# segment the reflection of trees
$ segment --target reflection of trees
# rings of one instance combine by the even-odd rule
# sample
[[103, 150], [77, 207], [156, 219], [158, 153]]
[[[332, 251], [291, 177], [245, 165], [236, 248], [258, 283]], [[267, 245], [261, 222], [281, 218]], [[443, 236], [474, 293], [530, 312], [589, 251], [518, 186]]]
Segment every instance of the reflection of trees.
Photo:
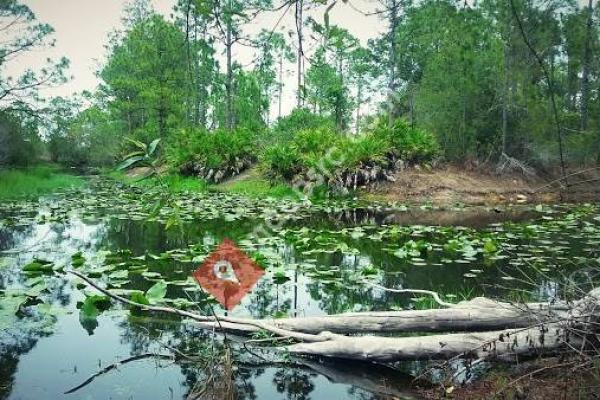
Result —
[[461, 210], [452, 209], [448, 210], [424, 210], [417, 208], [412, 208], [406, 211], [387, 211], [363, 208], [351, 209], [327, 214], [325, 219], [331, 224], [344, 227], [348, 226], [371, 225], [399, 225], [403, 226], [420, 225], [463, 226], [477, 228], [483, 228], [493, 223], [509, 221], [518, 222], [534, 219], [540, 215], [526, 207], [516, 207], [498, 212], [482, 207], [469, 207]]
[[270, 280], [262, 279], [248, 295], [250, 300], [246, 308], [254, 318], [267, 318], [272, 316], [279, 312], [288, 314], [292, 307], [292, 300], [285, 297], [289, 291], [289, 286], [275, 284]]
[[0, 399], [5, 399], [9, 397], [11, 393], [20, 356], [29, 352], [36, 344], [40, 337], [49, 336], [48, 325], [54, 322], [54, 318], [47, 316], [31, 316], [17, 320], [10, 329], [0, 332]]
[[31, 226], [11, 226], [9, 230], [8, 227], [0, 226], [0, 251], [9, 249], [15, 247], [17, 243], [23, 240], [23, 238], [29, 235], [33, 229]]
[[235, 241], [246, 236], [253, 230], [256, 224], [251, 221], [243, 221], [227, 222], [218, 220], [189, 223], [166, 230], [163, 223], [140, 220], [132, 220], [110, 219], [107, 223], [107, 234], [103, 246], [110, 249], [130, 249], [134, 255], [143, 254], [147, 252], [161, 252], [176, 248], [183, 248], [189, 245], [197, 245], [205, 242], [205, 238], [210, 238], [212, 242], [218, 243], [227, 238]]
[[285, 394], [287, 399], [294, 400], [305, 400], [309, 399], [309, 395], [315, 388], [314, 383], [310, 380], [317, 375], [298, 369], [290, 368], [286, 368], [282, 369], [278, 369], [274, 374], [273, 383], [275, 384], [277, 392]]
[[14, 383], [14, 374], [17, 368], [20, 352], [14, 351], [4, 352], [0, 354], [2, 361], [0, 364], [0, 399], [4, 399], [8, 398], [12, 390], [12, 387]]
[[[204, 384], [210, 375], [217, 382], [224, 377], [219, 376], [222, 371], [224, 356], [226, 349], [222, 338], [213, 336], [212, 332], [201, 330], [191, 325], [183, 324], [176, 318], [171, 322], [138, 316], [132, 317], [120, 324], [121, 332], [121, 342], [130, 345], [132, 356], [155, 351], [156, 353], [168, 351], [178, 358], [178, 364], [185, 379], [188, 394]], [[239, 368], [234, 371], [233, 377], [239, 399], [256, 400], [255, 388], [250, 380], [264, 373], [263, 368]], [[207, 392], [219, 389], [216, 387], [211, 387]], [[191, 360], [197, 358], [197, 363]], [[191, 358], [182, 357], [183, 354]], [[234, 358], [233, 363], [237, 363]]]

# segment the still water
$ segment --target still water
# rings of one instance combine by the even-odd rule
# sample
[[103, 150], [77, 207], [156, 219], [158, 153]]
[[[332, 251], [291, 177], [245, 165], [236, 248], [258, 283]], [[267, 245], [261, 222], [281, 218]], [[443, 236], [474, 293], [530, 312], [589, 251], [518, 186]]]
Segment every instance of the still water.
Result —
[[[96, 292], [60, 271], [71, 267], [78, 252], [85, 261], [81, 269], [94, 279], [123, 294], [147, 290], [158, 281], [168, 282], [166, 304], [223, 315], [225, 311], [189, 279], [191, 273], [225, 237], [236, 241], [241, 248], [260, 259], [267, 271], [254, 289], [230, 315], [256, 317], [300, 316], [429, 306], [426, 299], [395, 295], [364, 285], [365, 278], [385, 286], [436, 290], [454, 302], [480, 295], [499, 297], [546, 299], [568, 295], [563, 282], [589, 282], [598, 263], [599, 224], [597, 208], [593, 205], [554, 207], [512, 207], [500, 209], [462, 208], [439, 210], [428, 207], [336, 205], [324, 206], [298, 205], [272, 200], [264, 202], [212, 194], [179, 200], [181, 224], [166, 230], [164, 218], [148, 219], [149, 199], [105, 182], [92, 182], [90, 189], [0, 206], [0, 328], [0, 399], [165, 399], [210, 398], [230, 384], [240, 399], [376, 399], [389, 394], [397, 397], [416, 398], [409, 381], [425, 364], [409, 363], [392, 368], [343, 362], [308, 360], [296, 362], [271, 351], [253, 355], [234, 343], [230, 362], [223, 363], [224, 339], [174, 318], [133, 313], [114, 304], [95, 318], [82, 318], [81, 303]], [[37, 259], [52, 262], [52, 273], [23, 273], [22, 268]], [[136, 356], [140, 358], [104, 372], [73, 393], [65, 393], [114, 363]], [[192, 362], [184, 356], [200, 356], [203, 361]]]

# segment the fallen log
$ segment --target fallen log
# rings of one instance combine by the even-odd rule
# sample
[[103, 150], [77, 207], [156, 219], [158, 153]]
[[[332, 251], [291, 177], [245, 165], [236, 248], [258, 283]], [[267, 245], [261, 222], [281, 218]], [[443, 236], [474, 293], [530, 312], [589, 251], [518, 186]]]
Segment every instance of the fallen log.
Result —
[[493, 358], [513, 359], [520, 356], [554, 354], [559, 351], [582, 352], [589, 346], [597, 349], [600, 313], [600, 289], [594, 289], [583, 298], [573, 304], [569, 311], [561, 313], [560, 318], [553, 322], [540, 322], [521, 329], [509, 329], [487, 332], [453, 333], [439, 335], [404, 337], [347, 336], [330, 333], [320, 333], [330, 340], [311, 343], [299, 343], [286, 347], [290, 354], [328, 357], [379, 362], [393, 362], [406, 360], [433, 359], [447, 359], [460, 356], [466, 356], [482, 360]]
[[[385, 312], [370, 312], [350, 313], [315, 317], [287, 318], [263, 321], [282, 329], [311, 334], [318, 334], [325, 331], [342, 334], [428, 332], [487, 331], [528, 327], [543, 321], [554, 321], [568, 316], [564, 305], [557, 305], [551, 306], [541, 303], [535, 303], [523, 305], [516, 305], [498, 302], [485, 298], [477, 298], [470, 301], [459, 303], [450, 308], [442, 309], [412, 310]], [[252, 333], [257, 330], [250, 325], [236, 324], [232, 325], [226, 324], [222, 328], [240, 333]], [[217, 328], [215, 323], [201, 324], [207, 328]]]
[[476, 359], [503, 358], [518, 356], [554, 354], [559, 350], [571, 346], [580, 348], [584, 338], [567, 334], [567, 327], [561, 322], [518, 330], [510, 330], [408, 337], [350, 336], [331, 334], [328, 341], [294, 344], [286, 348], [293, 355], [316, 356], [387, 363], [396, 361], [447, 359], [459, 356], [467, 356]]
[[[480, 298], [454, 305], [448, 304], [446, 309], [345, 314], [329, 316], [273, 320], [257, 320], [245, 318], [206, 316], [168, 307], [139, 304], [115, 294], [99, 286], [79, 272], [67, 271], [77, 276], [101, 292], [122, 303], [152, 312], [170, 313], [192, 320], [201, 328], [248, 335], [261, 331], [269, 332], [274, 338], [290, 339], [298, 343], [289, 345], [278, 343], [292, 354], [299, 356], [315, 356], [385, 363], [406, 360], [431, 359], [446, 359], [461, 356], [466, 356], [480, 359], [503, 358], [535, 354], [545, 355], [563, 351], [582, 352], [588, 345], [597, 345], [600, 302], [600, 289], [593, 290], [580, 300], [569, 304], [549, 304], [537, 303], [521, 306]], [[455, 332], [435, 335], [403, 337], [363, 336], [346, 336], [352, 333], [383, 332], [387, 334], [409, 332], [442, 332]], [[410, 289], [400, 289], [404, 293]]]

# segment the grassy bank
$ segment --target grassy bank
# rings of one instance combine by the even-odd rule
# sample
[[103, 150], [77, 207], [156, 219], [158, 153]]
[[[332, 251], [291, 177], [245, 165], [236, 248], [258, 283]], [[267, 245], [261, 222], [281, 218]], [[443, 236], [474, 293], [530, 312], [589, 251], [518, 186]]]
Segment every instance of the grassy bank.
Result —
[[214, 190], [232, 193], [236, 193], [256, 198], [264, 198], [268, 197], [279, 198], [298, 198], [297, 194], [289, 185], [282, 183], [271, 183], [263, 176], [257, 168], [250, 168], [250, 169], [229, 181], [219, 185], [213, 186]]
[[205, 181], [196, 177], [189, 177], [173, 174], [166, 174], [161, 176], [160, 180], [154, 177], [145, 179], [141, 178], [144, 173], [134, 174], [125, 174], [115, 171], [105, 171], [105, 174], [113, 179], [128, 185], [134, 185], [142, 187], [156, 187], [162, 184], [172, 193], [191, 192], [203, 192], [208, 191], [234, 193], [257, 198], [265, 197], [282, 198], [297, 198], [298, 196], [290, 186], [282, 183], [278, 184], [271, 184], [267, 179], [262, 176], [256, 168], [252, 168], [235, 178], [220, 184], [209, 184]]
[[38, 166], [25, 169], [14, 169], [0, 170], [0, 199], [4, 200], [9, 199], [13, 199], [51, 193], [60, 189], [80, 186], [84, 184], [84, 180], [80, 177], [61, 172], [58, 168], [51, 166]]
[[121, 171], [107, 170], [103, 174], [119, 182], [129, 185], [151, 188], [162, 186], [166, 187], [170, 193], [195, 192], [203, 192], [208, 189], [208, 185], [204, 180], [193, 177], [186, 177], [174, 174], [165, 174], [160, 176], [160, 178], [154, 177], [144, 178], [144, 174], [148, 171], [145, 170], [135, 171], [139, 173], [125, 174]]
[[238, 181], [221, 185], [216, 187], [217, 190], [233, 193], [237, 193], [256, 198], [266, 197], [281, 198], [297, 198], [298, 196], [294, 190], [290, 186], [283, 184], [275, 184], [273, 185], [264, 179], [258, 178], [253, 178], [246, 180]]

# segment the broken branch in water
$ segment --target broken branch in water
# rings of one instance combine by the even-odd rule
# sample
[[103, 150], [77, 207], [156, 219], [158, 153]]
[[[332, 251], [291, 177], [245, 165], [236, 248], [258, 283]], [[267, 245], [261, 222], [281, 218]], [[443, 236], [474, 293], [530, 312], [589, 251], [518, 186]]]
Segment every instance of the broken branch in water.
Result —
[[452, 307], [456, 306], [456, 304], [443, 301], [438, 293], [434, 291], [425, 290], [417, 289], [397, 289], [387, 288], [383, 286], [364, 280], [363, 279], [363, 283], [373, 287], [387, 292], [398, 293], [404, 293], [423, 294], [431, 296], [440, 306], [445, 307]]
[[93, 382], [97, 378], [119, 367], [129, 363], [150, 358], [166, 359], [171, 360], [174, 358], [172, 355], [168, 355], [149, 353], [145, 353], [147, 354], [136, 355], [114, 363], [107, 366], [94, 374], [87, 379], [79, 385], [63, 393], [66, 394], [71, 394], [79, 390]]
[[317, 335], [307, 334], [290, 331], [280, 328], [259, 320], [235, 318], [222, 316], [218, 318], [214, 317], [204, 316], [170, 307], [148, 305], [135, 302], [113, 293], [108, 290], [101, 287], [84, 275], [76, 271], [68, 270], [65, 272], [75, 275], [97, 290], [109, 297], [122, 303], [148, 311], [174, 314], [182, 317], [186, 317], [201, 323], [216, 323], [220, 326], [224, 322], [232, 324], [250, 325], [269, 332], [279, 336], [288, 336], [298, 341], [315, 342], [329, 340], [328, 335]]

